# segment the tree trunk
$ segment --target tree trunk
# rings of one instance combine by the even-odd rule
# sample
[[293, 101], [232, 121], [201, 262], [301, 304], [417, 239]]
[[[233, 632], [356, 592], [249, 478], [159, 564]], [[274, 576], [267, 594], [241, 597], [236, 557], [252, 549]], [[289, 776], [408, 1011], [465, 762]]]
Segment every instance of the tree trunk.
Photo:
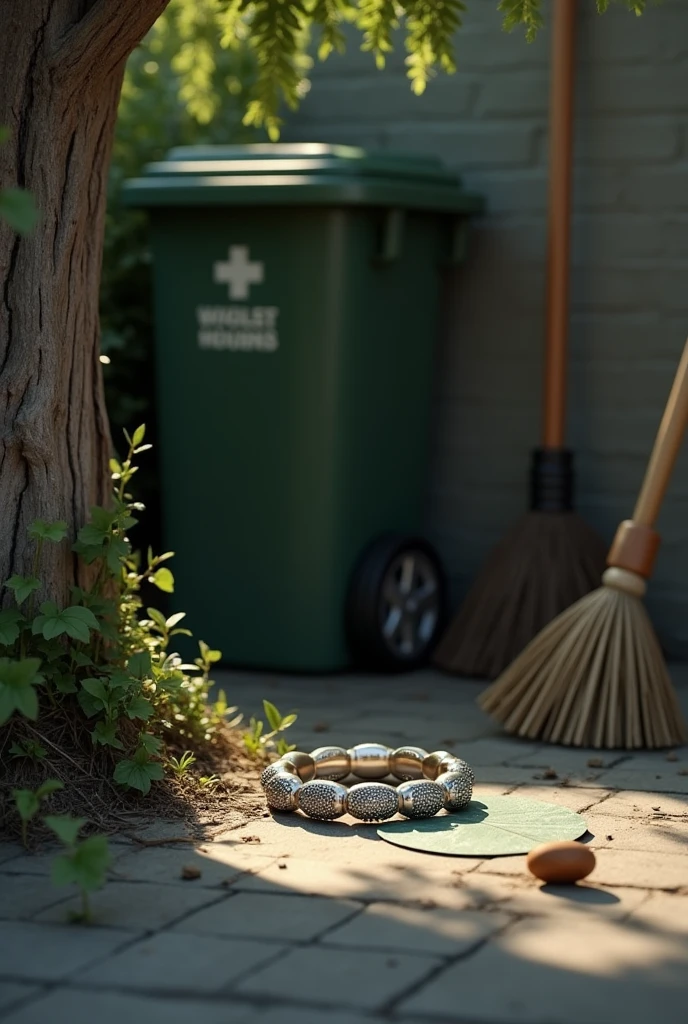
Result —
[[[87, 518], [90, 506], [108, 502], [110, 441], [99, 357], [98, 305], [108, 167], [125, 59], [167, 3], [163, 0], [0, 0], [0, 64], [3, 76], [0, 123], [10, 130], [10, 139], [0, 147], [0, 187], [20, 185], [32, 192], [41, 216], [31, 236], [19, 238], [5, 223], [0, 226], [0, 585], [13, 573], [31, 573], [34, 546], [27, 540], [27, 527], [35, 518], [67, 520], [72, 538]], [[46, 595], [62, 605], [68, 600], [70, 585], [78, 581], [78, 567], [68, 545], [46, 544], [39, 572]]]

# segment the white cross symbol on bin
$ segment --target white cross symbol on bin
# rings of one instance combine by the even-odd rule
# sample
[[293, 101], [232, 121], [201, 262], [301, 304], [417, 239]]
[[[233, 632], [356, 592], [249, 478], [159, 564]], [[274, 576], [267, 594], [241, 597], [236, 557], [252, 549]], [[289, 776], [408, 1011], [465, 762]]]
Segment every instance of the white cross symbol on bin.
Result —
[[264, 279], [264, 264], [260, 262], [250, 262], [249, 247], [241, 245], [230, 246], [228, 253], [228, 261], [216, 261], [213, 266], [213, 279], [215, 283], [228, 285], [229, 298], [233, 300], [246, 300], [249, 296], [249, 286], [253, 284], [262, 284]]

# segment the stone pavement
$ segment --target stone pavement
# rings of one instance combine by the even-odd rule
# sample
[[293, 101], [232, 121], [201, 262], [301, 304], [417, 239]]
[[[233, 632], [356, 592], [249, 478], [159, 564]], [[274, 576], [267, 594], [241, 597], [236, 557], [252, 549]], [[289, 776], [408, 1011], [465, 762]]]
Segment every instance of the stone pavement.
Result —
[[[588, 882], [575, 887], [544, 887], [526, 873], [523, 856], [490, 859], [444, 858], [404, 850], [379, 840], [375, 827], [348, 820], [322, 825], [294, 815], [269, 816], [206, 842], [145, 848], [117, 841], [111, 879], [94, 900], [96, 923], [89, 927], [65, 924], [74, 896], [49, 884], [47, 854], [26, 856], [16, 847], [0, 847], [0, 1017], [5, 1024], [355, 1024], [377, 1021], [449, 1024], [652, 1024], [686, 1024], [688, 1000], [688, 750], [635, 755], [554, 748], [505, 738], [474, 704], [480, 686], [424, 672], [400, 678], [333, 677], [305, 679], [231, 674], [221, 681], [231, 698], [249, 714], [258, 711], [265, 695], [282, 710], [301, 709], [293, 738], [306, 751], [327, 741], [347, 745], [367, 740], [452, 748], [476, 768], [476, 795], [517, 793], [562, 804], [585, 814], [598, 864]], [[688, 669], [673, 672], [685, 706], [688, 702]], [[158, 821], [150, 834], [179, 836], [180, 826]], [[182, 867], [197, 865], [199, 878], [183, 881]]]

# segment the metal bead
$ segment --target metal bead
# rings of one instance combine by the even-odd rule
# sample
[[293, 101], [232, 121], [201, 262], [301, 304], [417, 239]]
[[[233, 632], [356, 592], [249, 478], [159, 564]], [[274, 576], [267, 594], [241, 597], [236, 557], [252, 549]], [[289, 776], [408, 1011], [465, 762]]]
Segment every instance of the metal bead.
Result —
[[436, 781], [442, 788], [444, 795], [444, 806], [447, 811], [457, 811], [462, 809], [470, 803], [472, 798], [473, 785], [472, 774], [464, 770], [447, 772], [438, 776]]
[[397, 791], [394, 787], [381, 783], [369, 782], [355, 785], [348, 790], [346, 802], [348, 812], [353, 816], [364, 821], [372, 821], [383, 820], [393, 817], [399, 809]]
[[289, 763], [295, 767], [299, 777], [303, 783], [315, 778], [315, 763], [311, 755], [300, 751], [292, 751], [282, 756], [281, 760]]
[[400, 813], [409, 818], [426, 818], [434, 816], [443, 807], [445, 794], [444, 790], [437, 782], [426, 780], [404, 782], [398, 787], [399, 807]]
[[451, 753], [444, 750], [432, 752], [425, 757], [423, 761], [423, 775], [430, 780], [434, 780], [440, 772], [440, 764], [444, 759], [454, 757]]
[[261, 784], [265, 789], [267, 782], [279, 772], [287, 772], [297, 776], [297, 769], [290, 763], [281, 759], [266, 767], [261, 774]]
[[361, 743], [348, 750], [352, 774], [363, 779], [377, 779], [387, 777], [390, 773], [390, 757], [392, 749], [382, 744], [374, 743]]
[[303, 785], [298, 776], [285, 771], [276, 773], [266, 784], [264, 788], [266, 798], [269, 808], [280, 811], [294, 811], [297, 806], [297, 794]]
[[337, 746], [323, 746], [312, 751], [311, 756], [315, 763], [315, 777], [333, 780], [337, 780], [347, 777], [351, 772], [351, 764], [349, 754], [345, 748]]
[[471, 784], [475, 782], [475, 778], [473, 770], [466, 761], [451, 754], [449, 754], [440, 762], [438, 776], [450, 772], [467, 772], [471, 780]]
[[298, 792], [297, 799], [298, 807], [310, 817], [319, 820], [331, 820], [341, 817], [346, 811], [347, 788], [334, 781], [321, 779], [305, 783]]
[[428, 752], [419, 747], [411, 746], [403, 746], [394, 750], [390, 758], [391, 773], [401, 780], [423, 779], [423, 760], [428, 757]]

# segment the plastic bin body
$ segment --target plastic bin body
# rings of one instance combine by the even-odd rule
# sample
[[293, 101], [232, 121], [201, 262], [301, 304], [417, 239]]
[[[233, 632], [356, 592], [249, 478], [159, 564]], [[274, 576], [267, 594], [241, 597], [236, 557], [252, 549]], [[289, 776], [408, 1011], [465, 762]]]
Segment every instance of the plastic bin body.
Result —
[[425, 494], [431, 393], [441, 265], [447, 259], [455, 217], [422, 208], [390, 213], [384, 206], [351, 202], [259, 201], [268, 187], [256, 184], [256, 199], [187, 203], [167, 201], [150, 207], [154, 271], [159, 433], [166, 546], [175, 551], [175, 607], [185, 611], [193, 634], [223, 651], [223, 660], [234, 665], [302, 671], [337, 670], [349, 664], [344, 625], [344, 607], [350, 574], [365, 545], [385, 530], [419, 531]]

